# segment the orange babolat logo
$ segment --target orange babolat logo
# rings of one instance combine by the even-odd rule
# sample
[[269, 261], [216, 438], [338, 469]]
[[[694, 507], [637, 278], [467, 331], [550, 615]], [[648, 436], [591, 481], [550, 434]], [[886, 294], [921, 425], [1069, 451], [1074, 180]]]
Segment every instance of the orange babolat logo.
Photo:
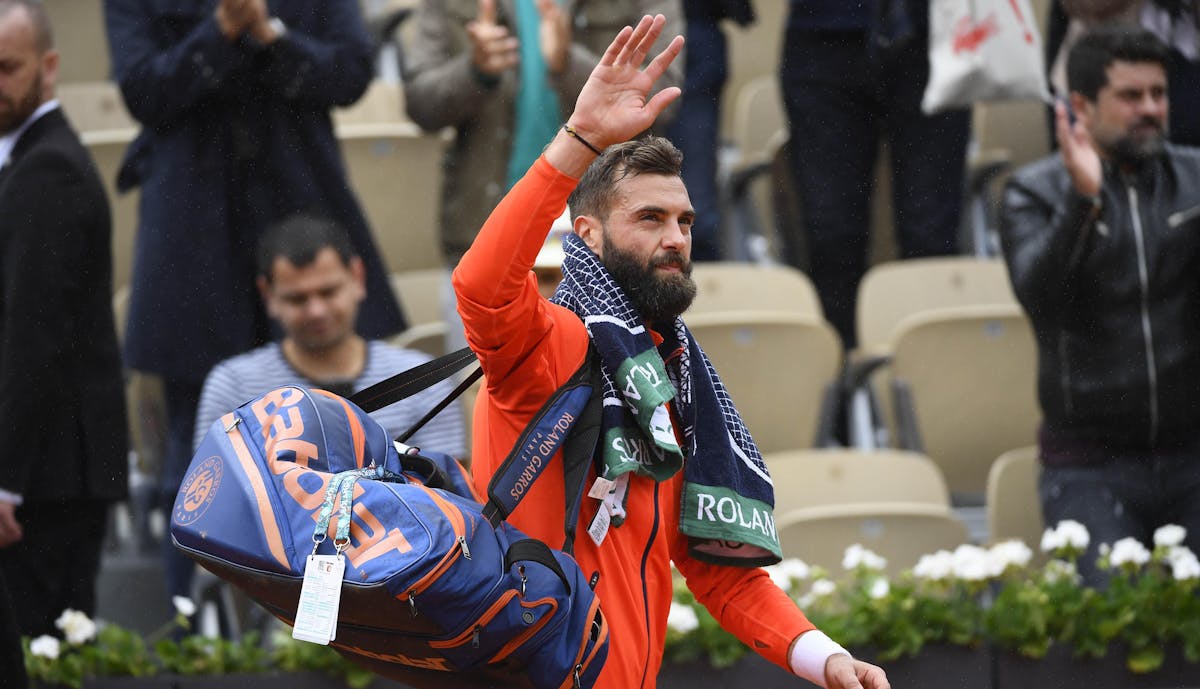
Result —
[[308, 468], [310, 460], [316, 459], [319, 451], [317, 445], [309, 441], [301, 439], [305, 428], [301, 411], [295, 406], [305, 399], [304, 393], [296, 388], [285, 387], [274, 390], [264, 395], [250, 406], [262, 428], [265, 457], [272, 463], [286, 453], [291, 453], [295, 464]]
[[198, 520], [206, 511], [213, 502], [223, 474], [223, 463], [219, 456], [211, 456], [194, 468], [184, 479], [173, 515], [173, 522], [186, 526]]

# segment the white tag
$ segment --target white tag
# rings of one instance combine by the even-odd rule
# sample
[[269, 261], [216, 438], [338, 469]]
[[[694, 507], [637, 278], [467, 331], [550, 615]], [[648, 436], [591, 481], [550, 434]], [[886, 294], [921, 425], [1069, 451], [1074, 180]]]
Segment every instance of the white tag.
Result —
[[600, 546], [606, 537], [611, 521], [607, 506], [605, 504], [601, 504], [595, 517], [592, 521], [588, 528], [588, 534], [596, 545]]
[[602, 500], [613, 490], [615, 483], [601, 476], [598, 476], [588, 492], [588, 496], [595, 499]]
[[335, 638], [341, 589], [345, 567], [344, 558], [340, 555], [314, 555], [308, 555], [292, 636], [296, 639], [324, 645]]

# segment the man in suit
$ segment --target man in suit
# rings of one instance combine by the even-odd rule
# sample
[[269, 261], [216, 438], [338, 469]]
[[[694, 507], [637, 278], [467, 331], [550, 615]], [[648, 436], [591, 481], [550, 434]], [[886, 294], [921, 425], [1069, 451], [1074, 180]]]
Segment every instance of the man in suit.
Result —
[[45, 10], [37, 0], [0, 0], [0, 580], [6, 581], [18, 632], [31, 636], [55, 632], [55, 620], [67, 607], [92, 615], [108, 506], [126, 495], [127, 431], [122, 379], [111, 305], [112, 288], [109, 207], [94, 165], [54, 99], [58, 60]]

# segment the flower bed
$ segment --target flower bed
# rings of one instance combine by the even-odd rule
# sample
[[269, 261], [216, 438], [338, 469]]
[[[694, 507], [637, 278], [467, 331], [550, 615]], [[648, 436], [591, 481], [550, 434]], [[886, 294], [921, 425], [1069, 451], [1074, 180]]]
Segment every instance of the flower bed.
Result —
[[[883, 572], [885, 561], [856, 545], [847, 549], [842, 578], [792, 559], [767, 569], [774, 580], [792, 595], [816, 625], [849, 649], [872, 649], [864, 654], [888, 670], [894, 686], [939, 686], [901, 678], [909, 661], [919, 661], [930, 647], [960, 649], [965, 672], [977, 677], [970, 686], [993, 686], [991, 674], [977, 671], [996, 664], [996, 687], [1066, 686], [1059, 672], [1087, 671], [1103, 677], [1121, 677], [1125, 687], [1140, 685], [1129, 678], [1154, 678], [1141, 686], [1200, 686], [1200, 560], [1182, 544], [1184, 531], [1175, 525], [1156, 531], [1152, 551], [1131, 538], [1102, 548], [1101, 566], [1110, 570], [1111, 583], [1101, 590], [1080, 585], [1074, 562], [1088, 545], [1088, 532], [1077, 522], [1065, 522], [1045, 533], [1040, 547], [1049, 557], [1044, 565], [1032, 566], [1033, 551], [1023, 543], [1010, 541], [986, 549], [970, 545], [925, 556], [912, 570], [890, 579]], [[668, 636], [667, 658], [675, 664], [702, 661], [715, 668], [731, 667], [750, 651], [722, 630], [681, 584], [675, 595]], [[1048, 673], [1044, 684], [1030, 668], [1037, 667]], [[963, 686], [961, 676], [953, 686]]]

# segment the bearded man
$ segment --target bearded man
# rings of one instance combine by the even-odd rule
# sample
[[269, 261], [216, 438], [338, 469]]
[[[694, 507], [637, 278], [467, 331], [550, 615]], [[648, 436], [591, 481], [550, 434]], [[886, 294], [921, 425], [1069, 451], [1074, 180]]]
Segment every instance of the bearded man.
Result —
[[[574, 537], [574, 555], [598, 594], [611, 645], [595, 687], [629, 689], [656, 687], [673, 588], [671, 561], [720, 623], [768, 660], [823, 687], [883, 689], [889, 686], [881, 668], [856, 660], [816, 628], [759, 566], [779, 561], [779, 547], [770, 515], [773, 496], [765, 464], [716, 374], [680, 318], [697, 290], [689, 275], [694, 211], [680, 174], [681, 155], [665, 138], [628, 139], [646, 130], [680, 90], [670, 86], [649, 98], [650, 89], [683, 47], [679, 36], [642, 69], [665, 20], [660, 14], [620, 31], [583, 87], [571, 117], [535, 163], [494, 210], [452, 275], [467, 339], [481, 361], [487, 384], [476, 399], [473, 478], [483, 489], [536, 413], [595, 354], [604, 382], [598, 447], [584, 486], [591, 486], [577, 515], [566, 516], [563, 462], [554, 458], [508, 519], [532, 537], [556, 546]], [[564, 241], [563, 281], [550, 301], [541, 296], [531, 269], [548, 231], [569, 201], [574, 231]]]
[[1075, 43], [1068, 59], [1067, 75], [1074, 121], [1063, 102], [1056, 107], [1058, 154], [1018, 170], [1005, 191], [1001, 228], [1003, 248], [1015, 293], [1032, 321], [1039, 350], [1038, 396], [1044, 417], [1039, 436], [1041, 504], [1047, 525], [1069, 518], [1084, 523], [1091, 535], [1091, 546], [1078, 564], [1087, 583], [1103, 584], [1105, 574], [1095, 566], [1100, 544], [1131, 536], [1148, 543], [1157, 527], [1172, 522], [1188, 529], [1186, 544], [1194, 551], [1200, 544], [1200, 315], [1200, 150], [1166, 143], [1168, 49], [1152, 34], [1139, 28], [1115, 26], [1095, 30]]

